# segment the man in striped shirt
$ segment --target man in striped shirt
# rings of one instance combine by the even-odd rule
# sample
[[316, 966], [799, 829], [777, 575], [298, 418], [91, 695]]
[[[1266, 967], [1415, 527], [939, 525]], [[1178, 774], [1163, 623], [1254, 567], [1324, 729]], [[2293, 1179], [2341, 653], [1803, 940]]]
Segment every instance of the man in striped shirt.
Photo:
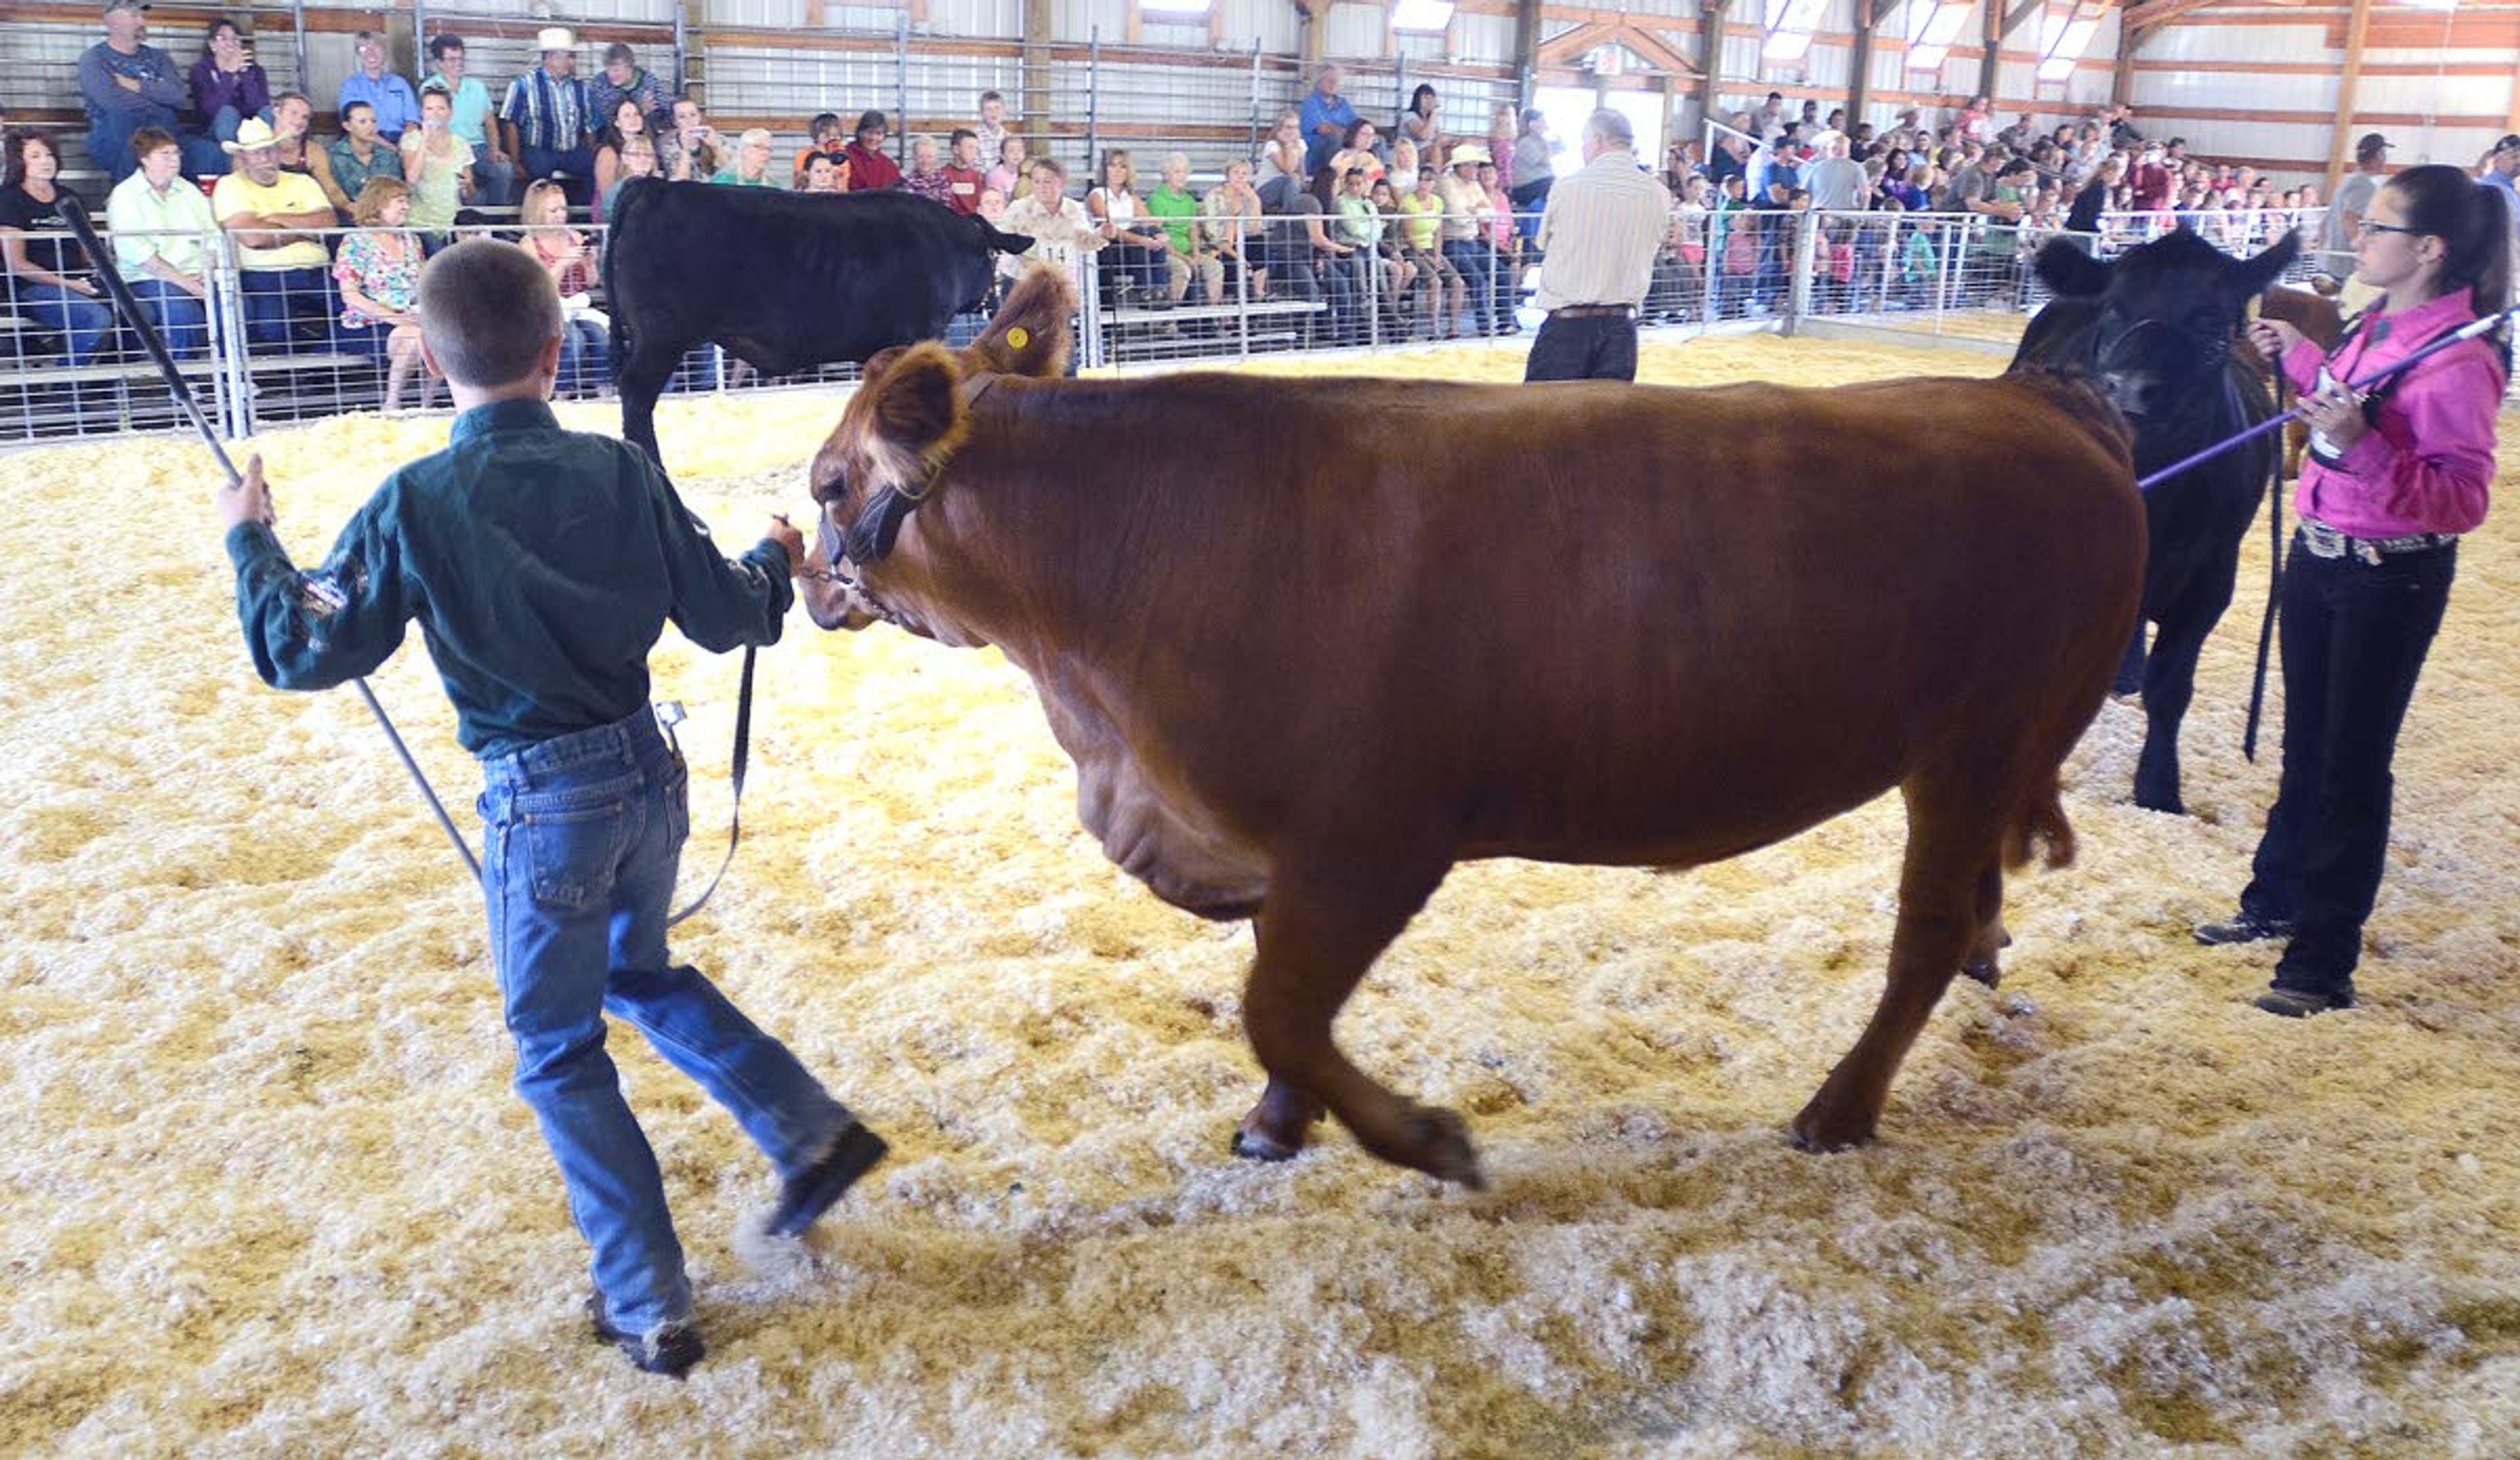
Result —
[[1669, 191], [1636, 162], [1632, 125], [1622, 114], [1604, 109], [1591, 114], [1582, 137], [1584, 168], [1553, 183], [1538, 235], [1544, 254], [1536, 302], [1549, 313], [1526, 361], [1526, 381], [1607, 379], [1634, 381], [1637, 367], [1637, 313], [1650, 285], [1654, 260], [1673, 207]]
[[574, 75], [574, 35], [564, 27], [552, 26], [539, 30], [540, 65], [510, 83], [500, 114], [510, 154], [519, 160], [524, 180], [558, 176], [572, 206], [587, 205], [594, 174], [592, 137], [597, 121], [585, 82]]

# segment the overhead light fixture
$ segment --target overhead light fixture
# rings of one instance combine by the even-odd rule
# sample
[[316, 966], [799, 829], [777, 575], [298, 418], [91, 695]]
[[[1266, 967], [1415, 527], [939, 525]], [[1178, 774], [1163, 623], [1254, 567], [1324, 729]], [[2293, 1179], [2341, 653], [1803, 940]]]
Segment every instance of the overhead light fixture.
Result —
[[1390, 13], [1391, 29], [1411, 31], [1443, 31], [1449, 26], [1456, 9], [1455, 0], [1393, 0]]

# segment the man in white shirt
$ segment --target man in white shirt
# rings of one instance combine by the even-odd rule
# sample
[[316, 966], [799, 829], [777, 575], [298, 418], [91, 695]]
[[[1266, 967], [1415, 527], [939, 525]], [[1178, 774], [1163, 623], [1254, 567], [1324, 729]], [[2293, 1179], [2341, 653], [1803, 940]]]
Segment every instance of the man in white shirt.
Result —
[[1852, 160], [1849, 140], [1841, 133], [1822, 133], [1821, 158], [1810, 166], [1806, 183], [1813, 196], [1813, 208], [1825, 212], [1848, 212], [1864, 209], [1868, 204], [1869, 183], [1863, 165]]
[[1527, 358], [1528, 382], [1599, 379], [1634, 381], [1637, 367], [1637, 314], [1650, 286], [1654, 261], [1673, 208], [1669, 191], [1636, 162], [1632, 125], [1621, 113], [1603, 109], [1588, 117], [1582, 137], [1584, 168], [1555, 182], [1539, 229], [1543, 259], [1536, 303], [1549, 313]]

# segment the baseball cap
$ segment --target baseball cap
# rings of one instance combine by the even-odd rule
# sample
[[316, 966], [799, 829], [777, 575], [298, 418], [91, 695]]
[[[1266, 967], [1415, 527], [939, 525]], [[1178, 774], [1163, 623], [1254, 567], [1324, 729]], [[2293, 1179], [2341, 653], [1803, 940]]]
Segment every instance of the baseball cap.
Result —
[[2520, 151], [2520, 134], [2507, 134], [2498, 140], [2494, 150], [2498, 153]]
[[151, 10], [152, 6], [139, 0], [111, 0], [103, 6], [103, 14], [110, 15], [119, 11], [145, 12]]
[[[2392, 150], [2393, 146], [2381, 133], [2373, 132], [2362, 135], [2358, 144], [2357, 151], [2358, 157], [2366, 157], [2378, 153]], [[2505, 144], [2509, 143], [2515, 139], [2505, 138]]]

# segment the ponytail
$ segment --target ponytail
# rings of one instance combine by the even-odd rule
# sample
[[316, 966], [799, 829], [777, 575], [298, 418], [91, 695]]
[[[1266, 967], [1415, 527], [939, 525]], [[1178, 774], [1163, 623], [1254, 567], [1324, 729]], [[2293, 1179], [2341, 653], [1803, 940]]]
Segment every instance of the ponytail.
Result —
[[[2432, 164], [2409, 168], [2391, 178], [2386, 187], [2398, 197], [2409, 228], [2444, 239], [2447, 251], [2442, 273], [2443, 292], [2469, 289], [2479, 318], [2499, 313], [2511, 306], [2514, 214], [2498, 189], [2482, 184], [2454, 166]], [[2511, 360], [2511, 331], [2507, 320], [2490, 335], [2507, 370]]]

